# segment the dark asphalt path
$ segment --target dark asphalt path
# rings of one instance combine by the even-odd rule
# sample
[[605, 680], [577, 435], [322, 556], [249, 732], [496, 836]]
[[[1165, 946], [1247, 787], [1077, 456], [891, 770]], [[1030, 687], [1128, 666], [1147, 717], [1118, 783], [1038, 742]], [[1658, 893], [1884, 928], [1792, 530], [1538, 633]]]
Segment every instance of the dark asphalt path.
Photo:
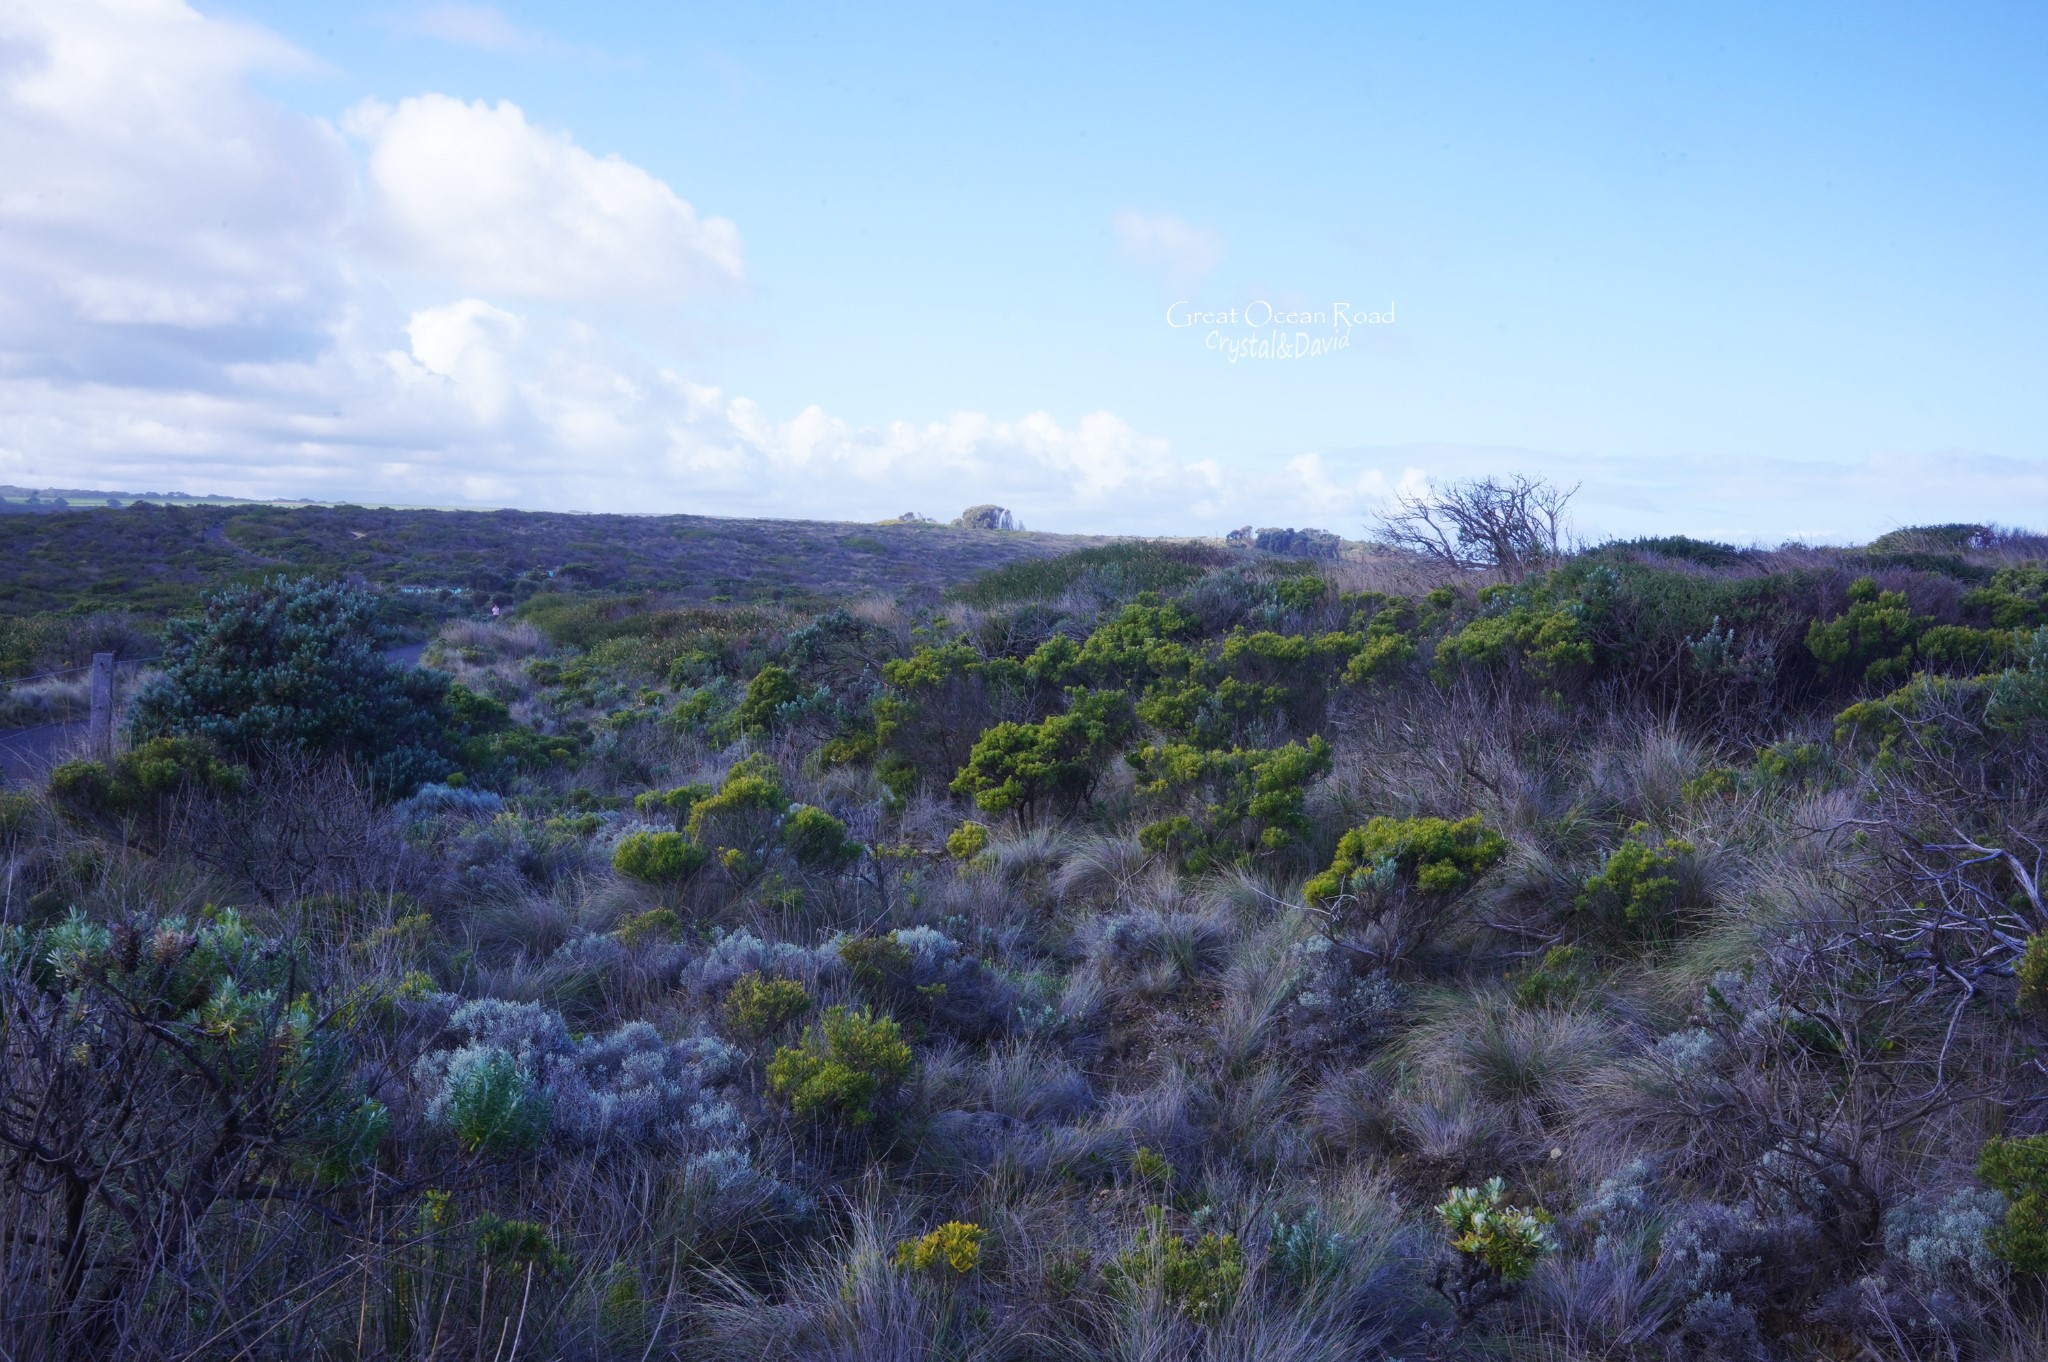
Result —
[[[0, 785], [31, 783], [41, 783], [54, 766], [83, 753], [87, 724], [83, 719], [24, 728], [0, 730]], [[387, 649], [384, 654], [387, 659], [404, 666], [418, 666], [427, 644], [417, 643]]]

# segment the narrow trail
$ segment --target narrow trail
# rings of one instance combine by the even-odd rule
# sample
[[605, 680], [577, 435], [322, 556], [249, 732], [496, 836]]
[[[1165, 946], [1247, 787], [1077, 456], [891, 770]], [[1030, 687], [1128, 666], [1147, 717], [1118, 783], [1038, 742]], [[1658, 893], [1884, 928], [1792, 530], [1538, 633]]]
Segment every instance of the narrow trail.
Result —
[[[42, 782], [54, 766], [80, 753], [86, 738], [87, 720], [79, 719], [22, 728], [0, 729], [0, 786]], [[387, 659], [402, 666], [418, 666], [427, 644], [417, 642], [388, 649], [383, 653]]]

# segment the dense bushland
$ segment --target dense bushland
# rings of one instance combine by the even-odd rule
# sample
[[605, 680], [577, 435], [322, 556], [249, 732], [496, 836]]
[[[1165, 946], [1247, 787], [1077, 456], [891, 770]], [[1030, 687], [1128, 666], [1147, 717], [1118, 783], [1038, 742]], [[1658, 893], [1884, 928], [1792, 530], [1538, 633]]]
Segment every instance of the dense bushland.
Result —
[[7, 1355], [649, 1358], [2048, 1357], [2047, 905], [2048, 543], [1973, 527], [1931, 527], [1857, 550], [1759, 552], [1672, 538], [1483, 565], [1139, 545], [1002, 569], [951, 600], [716, 603], [547, 591], [502, 620], [452, 623], [412, 676], [376, 661], [367, 596], [311, 583], [235, 588], [171, 630], [162, 678], [131, 708], [127, 750], [0, 801], [0, 1214]]

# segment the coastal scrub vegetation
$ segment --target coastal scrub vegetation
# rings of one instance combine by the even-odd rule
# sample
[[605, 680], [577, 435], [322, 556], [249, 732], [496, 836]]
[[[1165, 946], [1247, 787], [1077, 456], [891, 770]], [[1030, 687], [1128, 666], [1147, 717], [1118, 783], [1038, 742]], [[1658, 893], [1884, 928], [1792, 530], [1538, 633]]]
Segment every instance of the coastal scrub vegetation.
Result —
[[[1004, 563], [961, 584], [727, 599], [578, 572], [439, 618], [379, 579], [222, 572], [168, 624], [142, 608], [116, 622], [161, 658], [127, 707], [122, 747], [0, 796], [0, 1349], [9, 1357], [1076, 1359], [2048, 1357], [2048, 539], [1977, 525], [1902, 530], [1860, 549], [1744, 548], [1677, 537], [1574, 547], [1545, 488], [1508, 480], [1438, 526], [1437, 550], [1286, 554], [1241, 544], [1118, 544]], [[162, 533], [219, 521], [233, 546], [280, 560], [352, 513], [117, 511]], [[0, 633], [23, 671], [70, 634], [16, 617]], [[385, 660], [382, 635], [406, 619], [439, 629], [418, 669]]]

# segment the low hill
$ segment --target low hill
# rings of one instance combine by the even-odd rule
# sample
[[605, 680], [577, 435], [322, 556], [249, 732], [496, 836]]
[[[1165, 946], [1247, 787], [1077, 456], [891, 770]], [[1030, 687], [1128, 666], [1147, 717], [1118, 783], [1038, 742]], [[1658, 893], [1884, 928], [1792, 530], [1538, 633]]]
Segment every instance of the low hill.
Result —
[[1101, 537], [968, 529], [905, 521], [876, 524], [540, 512], [429, 510], [304, 505], [134, 502], [122, 507], [0, 517], [0, 616], [104, 606], [152, 614], [189, 607], [205, 588], [231, 580], [282, 574], [356, 575], [380, 587], [455, 602], [512, 603], [546, 586], [615, 592], [658, 590], [685, 599], [751, 601], [854, 595], [871, 590], [938, 592], [993, 568], [1110, 542]]

